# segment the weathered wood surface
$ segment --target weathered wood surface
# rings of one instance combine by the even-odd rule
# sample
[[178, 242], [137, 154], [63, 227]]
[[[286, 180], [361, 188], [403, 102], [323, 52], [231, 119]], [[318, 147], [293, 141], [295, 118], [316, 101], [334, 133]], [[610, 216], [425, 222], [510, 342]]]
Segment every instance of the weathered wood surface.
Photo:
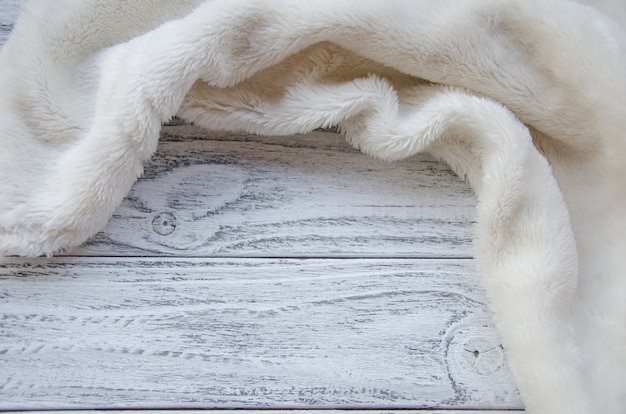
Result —
[[[158, 152], [106, 228], [85, 246], [62, 258], [30, 260], [10, 259], [0, 266], [0, 410], [173, 409], [159, 413], [181, 414], [174, 409], [211, 409], [218, 413], [233, 413], [242, 408], [256, 414], [269, 414], [260, 408], [340, 414], [356, 407], [371, 413], [392, 413], [395, 408], [430, 414], [460, 412], [475, 414], [513, 412], [522, 406], [493, 327], [484, 292], [473, 269], [471, 242], [475, 200], [468, 187], [443, 166], [424, 155], [391, 165], [370, 159], [353, 150], [336, 135], [321, 132], [286, 138], [213, 133], [179, 125], [164, 127]], [[4, 42], [24, 0], [0, 0], [0, 46]]]
[[6, 41], [20, 12], [22, 4], [25, 3], [25, 0], [0, 0], [0, 46], [2, 46]]
[[181, 407], [381, 407], [418, 408], [422, 407], [517, 408], [521, 405], [502, 350], [493, 330], [484, 297], [467, 260], [387, 260], [155, 259], [43, 259], [27, 264], [17, 259], [6, 264], [0, 273], [0, 394], [0, 409], [24, 409]]
[[[365, 410], [369, 414], [454, 414], [449, 410], [427, 410], [404, 410], [400, 411], [388, 410]], [[363, 410], [306, 410], [306, 414], [354, 414], [359, 412], [363, 412]], [[512, 414], [517, 410], [463, 410], [461, 414]], [[193, 410], [198, 414], [241, 414], [241, 410]], [[95, 414], [91, 411], [71, 410], [73, 411], [40, 411], [39, 414]], [[188, 410], [151, 410], [150, 414], [189, 414]], [[112, 414], [132, 414], [145, 413], [145, 411], [127, 410], [107, 410], [103, 413]], [[245, 413], [250, 414], [275, 414], [277, 410], [246, 410]], [[288, 414], [302, 414], [303, 410], [280, 410], [281, 413]], [[6, 411], [5, 414], [15, 414], [22, 413], [21, 411]]]
[[[454, 411], [446, 410], [404, 410], [400, 411], [388, 410], [316, 410], [306, 410], [306, 414], [354, 414], [360, 412], [366, 412], [369, 414], [454, 414]], [[512, 414], [519, 410], [464, 410], [456, 413], [465, 414]], [[241, 414], [242, 410], [214, 410], [192, 410], [197, 414]], [[94, 414], [93, 411], [84, 411], [78, 410], [64, 411], [39, 411], [38, 414]], [[151, 410], [150, 414], [189, 414], [189, 410]], [[141, 413], [145, 414], [145, 411], [135, 410], [107, 410], [102, 412], [108, 414], [136, 414]], [[245, 410], [245, 414], [275, 414], [278, 410]], [[289, 414], [302, 414], [303, 410], [287, 410], [279, 410], [280, 413]], [[4, 414], [14, 414], [23, 413], [22, 411], [5, 411]]]
[[106, 228], [84, 247], [71, 253], [83, 255], [137, 255], [297, 257], [359, 256], [376, 257], [470, 257], [475, 198], [467, 185], [441, 164], [424, 154], [402, 162], [388, 163], [366, 157], [349, 147], [339, 135], [328, 132], [315, 132], [306, 136], [265, 138], [233, 134], [208, 133], [195, 127], [165, 127], [157, 155], [146, 167], [145, 173], [116, 212]]

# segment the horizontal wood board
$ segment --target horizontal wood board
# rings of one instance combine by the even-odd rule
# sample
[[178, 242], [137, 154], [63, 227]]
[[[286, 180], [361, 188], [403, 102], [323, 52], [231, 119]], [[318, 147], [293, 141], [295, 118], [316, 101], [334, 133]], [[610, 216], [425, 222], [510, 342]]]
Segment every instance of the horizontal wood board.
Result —
[[244, 257], [471, 257], [475, 198], [470, 189], [444, 165], [423, 154], [401, 162], [389, 163], [372, 159], [349, 147], [338, 134], [316, 131], [308, 135], [289, 137], [261, 137], [205, 131], [189, 126], [165, 126], [158, 152], [146, 166], [144, 176], [136, 183], [107, 226], [86, 245], [72, 252], [73, 255], [103, 256], [122, 255], [150, 256], [154, 255]]
[[[420, 410], [404, 410], [400, 411], [388, 410], [314, 410], [306, 410], [306, 414], [353, 414], [361, 412], [365, 412], [369, 414], [455, 414], [453, 412], [465, 414], [511, 414], [522, 410], [465, 410], [461, 411], [455, 410], [432, 410], [428, 409]], [[150, 410], [151, 414], [190, 414], [189, 411], [194, 411], [200, 414], [204, 413], [211, 414], [241, 414], [243, 410]], [[93, 414], [93, 411], [71, 410], [73, 411], [40, 411], [39, 414]], [[129, 410], [100, 410], [99, 412], [110, 414], [130, 414], [145, 413], [145, 411]], [[277, 410], [246, 410], [245, 413], [250, 414], [275, 414]], [[279, 412], [287, 414], [302, 414], [303, 410], [280, 410]], [[15, 414], [20, 413], [20, 411], [6, 411], [7, 414]]]
[[0, 0], [0, 47], [5, 43], [9, 36], [9, 35], [13, 28], [14, 24], [18, 17], [22, 6], [25, 2], [25, 0]]
[[513, 408], [521, 405], [503, 353], [493, 329], [483, 293], [472, 276], [471, 260], [383, 260], [159, 259], [55, 259], [25, 263], [17, 259], [0, 269], [0, 409], [126, 408], [175, 407], [291, 407]]

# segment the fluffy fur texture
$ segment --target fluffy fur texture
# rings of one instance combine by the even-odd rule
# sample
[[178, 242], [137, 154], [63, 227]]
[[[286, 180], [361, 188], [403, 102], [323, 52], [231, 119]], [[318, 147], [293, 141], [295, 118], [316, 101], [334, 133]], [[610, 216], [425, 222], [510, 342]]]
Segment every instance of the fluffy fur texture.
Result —
[[478, 195], [477, 257], [505, 347], [529, 413], [626, 413], [626, 184], [626, 34], [626, 8], [622, 0], [576, 2], [567, 0], [313, 0], [141, 0], [32, 0], [0, 55], [0, 254], [42, 255], [77, 246], [101, 229], [142, 171], [142, 163], [154, 152], [161, 123], [174, 115], [212, 129], [286, 135], [338, 124], [349, 141], [365, 153], [388, 160], [404, 158], [420, 151], [431, 151], [468, 179]]

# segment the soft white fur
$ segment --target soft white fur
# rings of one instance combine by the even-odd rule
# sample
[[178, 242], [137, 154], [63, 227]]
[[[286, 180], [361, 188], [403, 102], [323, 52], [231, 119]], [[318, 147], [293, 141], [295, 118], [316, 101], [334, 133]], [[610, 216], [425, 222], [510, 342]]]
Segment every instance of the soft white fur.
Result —
[[0, 254], [42, 255], [77, 246], [101, 229], [142, 171], [142, 163], [154, 152], [161, 123], [175, 114], [206, 128], [286, 135], [338, 124], [349, 141], [367, 154], [390, 160], [404, 158], [420, 151], [431, 151], [468, 179], [479, 197], [476, 252], [498, 326], [529, 413], [626, 413], [626, 162], [626, 34], [626, 6], [622, 0], [576, 2], [565, 0], [301, 0], [141, 0], [31, 0], [0, 58]]

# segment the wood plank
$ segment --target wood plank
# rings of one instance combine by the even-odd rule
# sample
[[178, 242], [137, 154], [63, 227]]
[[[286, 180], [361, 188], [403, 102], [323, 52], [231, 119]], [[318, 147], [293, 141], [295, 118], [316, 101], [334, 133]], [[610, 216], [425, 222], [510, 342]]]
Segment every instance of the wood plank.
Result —
[[73, 251], [72, 255], [154, 255], [252, 257], [472, 257], [472, 225], [475, 214], [475, 198], [469, 187], [442, 164], [423, 154], [401, 162], [388, 163], [370, 158], [349, 147], [338, 134], [316, 131], [307, 135], [291, 137], [256, 137], [248, 135], [215, 133], [187, 126], [164, 127], [158, 152], [105, 229], [83, 248]]
[[[375, 414], [510, 414], [524, 412], [524, 410], [427, 410], [404, 410], [400, 411], [388, 410], [280, 410], [281, 413], [290, 414], [347, 414], [360, 413]], [[212, 414], [242, 414], [243, 411], [247, 414], [275, 414], [277, 410], [193, 410], [201, 413]], [[93, 411], [71, 410], [73, 411], [43, 411], [31, 412], [35, 414], [93, 414]], [[103, 410], [102, 412], [109, 414], [145, 414], [146, 410]], [[188, 410], [150, 410], [150, 414], [189, 414]], [[5, 414], [28, 414], [28, 411], [6, 411]]]
[[483, 291], [478, 285], [471, 260], [397, 260], [157, 259], [113, 259], [58, 258], [29, 261], [9, 259], [0, 269], [0, 410], [119, 408], [347, 408], [412, 409], [425, 408], [512, 409], [522, 406], [493, 327]]
[[22, 6], [25, 2], [25, 0], [2, 0], [0, 3], [0, 48], [7, 40], [15, 22], [21, 10]]

